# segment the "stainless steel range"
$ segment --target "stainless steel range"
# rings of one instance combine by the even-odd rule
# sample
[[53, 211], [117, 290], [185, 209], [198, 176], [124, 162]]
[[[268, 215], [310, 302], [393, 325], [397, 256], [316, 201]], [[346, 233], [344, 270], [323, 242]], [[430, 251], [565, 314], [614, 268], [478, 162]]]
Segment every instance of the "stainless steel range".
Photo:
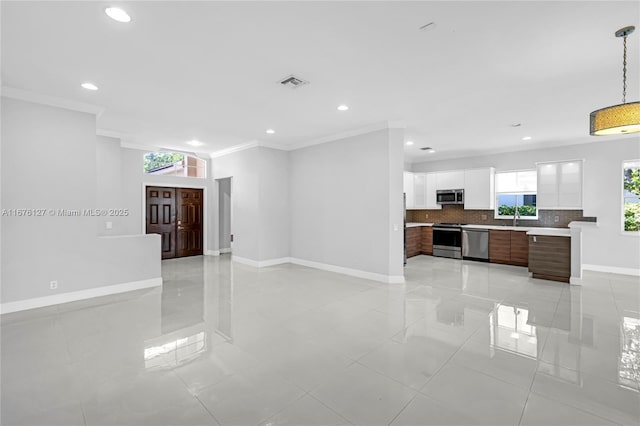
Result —
[[462, 224], [458, 223], [441, 223], [433, 225], [433, 256], [461, 259], [463, 254], [461, 250], [462, 244]]

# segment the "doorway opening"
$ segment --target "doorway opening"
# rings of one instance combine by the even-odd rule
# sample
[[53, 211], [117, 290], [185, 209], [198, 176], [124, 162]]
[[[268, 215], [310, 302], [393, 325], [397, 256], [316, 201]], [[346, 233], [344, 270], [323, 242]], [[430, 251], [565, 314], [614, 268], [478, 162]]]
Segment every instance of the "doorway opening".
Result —
[[204, 204], [203, 189], [174, 187], [167, 187], [145, 186], [145, 230], [146, 234], [155, 233], [161, 235], [161, 253], [162, 259], [191, 256], [202, 255], [204, 251], [203, 214]]
[[219, 208], [219, 250], [220, 254], [227, 253], [231, 253], [232, 249], [233, 239], [231, 219], [232, 214], [231, 197], [231, 177], [227, 178], [217, 179], [218, 187], [218, 194], [219, 198], [218, 202]]

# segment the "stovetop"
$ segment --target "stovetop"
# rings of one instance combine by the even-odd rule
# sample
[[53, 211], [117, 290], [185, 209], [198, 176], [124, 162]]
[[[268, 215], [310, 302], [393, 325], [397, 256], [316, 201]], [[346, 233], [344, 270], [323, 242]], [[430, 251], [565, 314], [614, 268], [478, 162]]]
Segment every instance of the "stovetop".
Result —
[[466, 225], [466, 223], [436, 223], [438, 224], [434, 224], [434, 226], [445, 227], [460, 227], [464, 225]]

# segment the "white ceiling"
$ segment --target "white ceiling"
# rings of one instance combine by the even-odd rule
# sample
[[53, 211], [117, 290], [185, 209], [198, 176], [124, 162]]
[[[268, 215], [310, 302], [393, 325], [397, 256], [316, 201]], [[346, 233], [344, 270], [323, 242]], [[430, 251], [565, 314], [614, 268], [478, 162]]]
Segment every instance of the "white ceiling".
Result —
[[[407, 161], [420, 161], [549, 145], [602, 141], [588, 135], [588, 115], [592, 110], [622, 102], [622, 40], [614, 37], [615, 30], [628, 25], [639, 26], [640, 1], [560, 1], [325, 2], [128, 2], [120, 4], [134, 19], [128, 25], [110, 20], [103, 12], [107, 2], [2, 2], [2, 85], [102, 106], [106, 109], [98, 120], [98, 128], [123, 135], [124, 142], [194, 150], [183, 143], [194, 138], [205, 143], [198, 151], [211, 152], [258, 139], [288, 149], [331, 135], [395, 120], [406, 125], [406, 139], [416, 143], [405, 149]], [[627, 101], [639, 100], [640, 29], [629, 37]], [[292, 73], [312, 83], [294, 90], [279, 85], [277, 81]], [[79, 87], [83, 81], [94, 81], [101, 89], [93, 93]], [[437, 25], [430, 31], [417, 29], [430, 21]], [[434, 155], [418, 150], [424, 145], [437, 149]], [[338, 104], [349, 104], [350, 111], [337, 111]], [[264, 134], [269, 127], [277, 130], [275, 135]]]

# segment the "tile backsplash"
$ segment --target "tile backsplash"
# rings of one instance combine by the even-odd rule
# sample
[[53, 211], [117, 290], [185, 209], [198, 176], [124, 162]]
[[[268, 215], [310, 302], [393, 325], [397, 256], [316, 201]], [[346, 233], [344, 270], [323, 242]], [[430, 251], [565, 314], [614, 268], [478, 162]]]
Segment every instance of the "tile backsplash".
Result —
[[[407, 210], [407, 222], [428, 223], [460, 223], [494, 225], [511, 225], [514, 219], [494, 219], [494, 210], [466, 210], [460, 205], [443, 205], [442, 210]], [[583, 210], [539, 210], [537, 220], [519, 219], [517, 223], [521, 226], [540, 227], [557, 227], [566, 228], [571, 221], [583, 221], [596, 222], [596, 217], [583, 217]]]

